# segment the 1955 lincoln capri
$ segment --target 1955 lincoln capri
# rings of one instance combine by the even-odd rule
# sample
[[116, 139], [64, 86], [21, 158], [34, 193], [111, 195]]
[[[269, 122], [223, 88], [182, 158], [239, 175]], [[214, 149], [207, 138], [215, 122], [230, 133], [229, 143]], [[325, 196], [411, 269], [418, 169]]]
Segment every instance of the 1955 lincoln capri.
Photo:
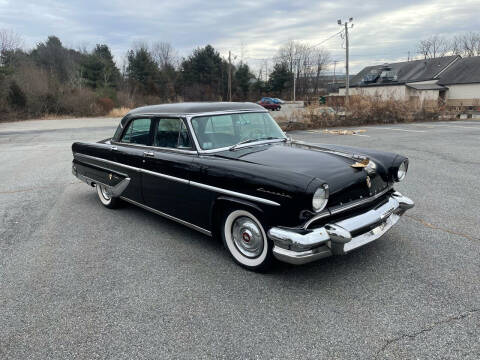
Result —
[[408, 167], [408, 159], [403, 156], [385, 152], [332, 145], [318, 146], [292, 140], [286, 136], [264, 108], [254, 103], [184, 103], [142, 107], [131, 111], [121, 121], [113, 137], [96, 143], [75, 142], [72, 147], [74, 157], [72, 171], [75, 176], [96, 188], [101, 204], [113, 209], [123, 200], [209, 235], [217, 235], [222, 238], [226, 248], [237, 263], [250, 270], [264, 270], [274, 258], [293, 264], [302, 264], [332, 255], [345, 254], [377, 239], [389, 230], [406, 210], [414, 206], [413, 201], [393, 189], [394, 183], [404, 180]]

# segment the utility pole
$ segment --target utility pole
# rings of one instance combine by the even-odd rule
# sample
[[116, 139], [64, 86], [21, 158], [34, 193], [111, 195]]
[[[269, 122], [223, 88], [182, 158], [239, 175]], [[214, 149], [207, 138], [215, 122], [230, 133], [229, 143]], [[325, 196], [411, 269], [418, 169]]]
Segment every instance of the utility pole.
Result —
[[294, 59], [293, 62], [292, 73], [293, 71], [293, 102], [297, 101], [296, 100], [296, 77], [298, 69], [298, 61], [301, 59]]
[[293, 75], [293, 102], [295, 102], [296, 92], [296, 67], [294, 64]]
[[349, 42], [348, 29], [353, 27], [353, 19], [351, 16], [348, 21], [346, 21], [342, 24], [342, 20], [337, 20], [338, 25], [342, 25], [345, 27], [345, 33], [346, 57], [346, 63], [345, 67], [346, 71], [346, 77], [345, 98], [345, 105], [348, 106], [349, 100]]
[[232, 81], [231, 76], [232, 78], [231, 69], [231, 51], [229, 51], [229, 55], [228, 60], [229, 64], [228, 69], [228, 88], [229, 100], [231, 103], [232, 99], [232, 88], [231, 90], [232, 85], [231, 83]]

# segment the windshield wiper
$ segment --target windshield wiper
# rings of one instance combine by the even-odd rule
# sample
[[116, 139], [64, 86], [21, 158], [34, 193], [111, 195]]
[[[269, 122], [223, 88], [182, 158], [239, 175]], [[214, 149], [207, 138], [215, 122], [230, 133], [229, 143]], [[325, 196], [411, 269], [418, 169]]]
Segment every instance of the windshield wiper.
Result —
[[253, 139], [247, 139], [243, 140], [236, 144], [230, 147], [229, 150], [232, 151], [234, 150], [240, 145], [257, 141], [264, 140], [268, 140], [281, 139], [285, 141], [288, 139], [281, 137], [274, 137], [270, 136], [268, 137], [264, 137]]

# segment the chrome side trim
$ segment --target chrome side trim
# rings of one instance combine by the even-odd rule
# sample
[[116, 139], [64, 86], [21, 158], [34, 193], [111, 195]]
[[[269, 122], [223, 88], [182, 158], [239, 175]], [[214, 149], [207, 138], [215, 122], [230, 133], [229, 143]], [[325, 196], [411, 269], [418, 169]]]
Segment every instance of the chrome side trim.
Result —
[[144, 169], [140, 169], [139, 168], [140, 172], [154, 176], [178, 182], [185, 184], [189, 184], [190, 182], [190, 181], [185, 179], [172, 176]]
[[211, 236], [212, 236], [212, 232], [196, 225], [190, 223], [181, 219], [175, 217], [142, 204], [128, 198], [124, 197], [121, 196], [120, 198], [125, 201], [144, 209], [161, 216], [186, 226], [190, 228], [198, 231], [206, 235]]
[[105, 186], [108, 194], [109, 195], [113, 197], [119, 197], [124, 191], [128, 186], [131, 180], [131, 179], [127, 177], [114, 186], [109, 185], [105, 183], [77, 173], [75, 176], [89, 185], [93, 186], [93, 184], [99, 184]]
[[190, 184], [197, 187], [217, 192], [227, 195], [233, 196], [245, 199], [259, 202], [268, 205], [276, 206], [280, 206], [280, 204], [276, 202], [266, 199], [262, 198], [233, 191], [204, 184], [195, 182], [190, 180]]
[[[78, 157], [102, 162], [113, 165], [126, 168], [134, 171], [151, 175], [182, 183], [209, 190], [223, 194], [245, 199], [262, 203], [267, 205], [276, 206], [281, 206], [277, 202], [262, 198], [229, 190], [184, 179], [160, 173], [123, 164], [109, 160], [104, 159], [92, 156], [79, 153], [74, 153], [74, 157]], [[115, 172], [115, 169], [110, 171]], [[90, 164], [96, 166], [96, 164]]]
[[115, 141], [110, 142], [117, 145], [130, 147], [142, 149], [153, 149], [159, 151], [171, 152], [185, 154], [195, 155], [198, 153], [196, 150], [192, 150], [175, 148], [152, 146], [137, 144], [126, 143]]
[[[121, 167], [131, 170], [139, 172], [143, 170], [142, 169], [128, 165], [123, 164], [109, 160], [92, 156], [80, 153], [74, 153], [74, 158], [76, 157], [98, 161], [105, 163], [110, 164]], [[91, 165], [95, 165], [97, 164], [93, 164]]]

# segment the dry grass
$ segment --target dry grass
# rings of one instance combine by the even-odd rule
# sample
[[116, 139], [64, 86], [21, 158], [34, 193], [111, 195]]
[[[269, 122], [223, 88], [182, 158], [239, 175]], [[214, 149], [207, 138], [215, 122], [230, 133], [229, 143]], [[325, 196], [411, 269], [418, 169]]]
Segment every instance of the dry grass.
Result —
[[125, 107], [118, 107], [120, 108], [115, 108], [110, 111], [106, 116], [109, 117], [123, 117], [132, 109]]
[[294, 130], [317, 129], [348, 126], [355, 126], [373, 124], [389, 124], [419, 121], [434, 121], [439, 120], [446, 114], [445, 109], [437, 105], [427, 104], [420, 104], [416, 102], [391, 99], [384, 99], [376, 97], [356, 96], [352, 96], [348, 108], [342, 108], [334, 114], [319, 111], [319, 106], [310, 106], [294, 111], [289, 117], [283, 116], [276, 117], [277, 121], [284, 130]]

